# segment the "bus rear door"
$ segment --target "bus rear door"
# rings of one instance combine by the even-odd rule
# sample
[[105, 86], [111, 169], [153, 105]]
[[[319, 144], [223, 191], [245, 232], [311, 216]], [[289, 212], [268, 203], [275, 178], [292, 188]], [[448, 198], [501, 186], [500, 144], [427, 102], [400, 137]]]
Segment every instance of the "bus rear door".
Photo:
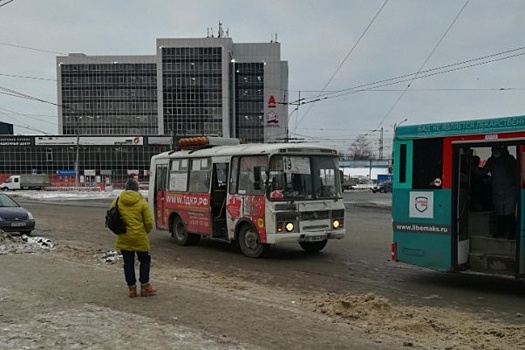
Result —
[[518, 222], [520, 223], [517, 238], [518, 271], [518, 275], [525, 276], [525, 215], [524, 211], [525, 195], [525, 145], [519, 145], [519, 153], [517, 158], [519, 162], [520, 170], [520, 201], [518, 205]]
[[168, 163], [164, 164], [157, 164], [156, 171], [155, 180], [155, 184], [154, 188], [149, 190], [154, 191], [153, 204], [154, 208], [154, 212], [156, 224], [156, 228], [161, 229], [168, 229], [168, 215], [165, 215], [166, 196], [168, 188]]
[[448, 184], [443, 177], [443, 163], [444, 155], [450, 158], [450, 154], [443, 151], [443, 138], [404, 140], [396, 140], [394, 158], [393, 213], [393, 232], [394, 244], [392, 248], [393, 255], [398, 261], [437, 270], [446, 271], [452, 269], [452, 240], [451, 225], [452, 200], [450, 180]]

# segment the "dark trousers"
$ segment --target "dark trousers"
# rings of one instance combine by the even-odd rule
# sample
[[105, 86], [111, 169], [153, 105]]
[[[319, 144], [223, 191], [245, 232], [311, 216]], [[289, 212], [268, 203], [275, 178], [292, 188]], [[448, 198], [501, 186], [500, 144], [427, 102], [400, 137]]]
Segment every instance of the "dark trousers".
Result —
[[139, 280], [141, 284], [149, 283], [149, 278], [151, 261], [151, 257], [149, 252], [139, 252], [121, 250], [124, 262], [124, 269], [125, 279], [128, 286], [136, 286], [136, 280], [134, 262], [135, 252], [140, 263], [139, 272]]

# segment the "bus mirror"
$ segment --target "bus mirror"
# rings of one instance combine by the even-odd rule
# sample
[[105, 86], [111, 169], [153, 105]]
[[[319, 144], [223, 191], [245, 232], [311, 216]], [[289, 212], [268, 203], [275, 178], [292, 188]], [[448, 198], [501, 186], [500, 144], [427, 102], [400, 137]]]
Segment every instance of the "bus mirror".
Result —
[[254, 189], [256, 190], [260, 190], [264, 189], [266, 180], [266, 175], [264, 171], [264, 168], [259, 166], [255, 166], [253, 170], [254, 176]]

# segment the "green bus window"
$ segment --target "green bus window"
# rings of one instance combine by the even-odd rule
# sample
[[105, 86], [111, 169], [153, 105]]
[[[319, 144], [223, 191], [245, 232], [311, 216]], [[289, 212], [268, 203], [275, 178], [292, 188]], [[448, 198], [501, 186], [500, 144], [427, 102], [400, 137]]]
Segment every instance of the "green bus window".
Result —
[[412, 178], [412, 189], [432, 189], [436, 188], [434, 185], [434, 179], [443, 179], [443, 139], [439, 138], [428, 139], [414, 140], [413, 145], [413, 152], [412, 167], [413, 171]]
[[400, 147], [400, 156], [399, 163], [400, 161], [399, 172], [399, 182], [401, 183], [405, 183], [406, 181], [407, 161], [406, 163], [407, 157], [407, 145], [405, 144], [401, 144]]

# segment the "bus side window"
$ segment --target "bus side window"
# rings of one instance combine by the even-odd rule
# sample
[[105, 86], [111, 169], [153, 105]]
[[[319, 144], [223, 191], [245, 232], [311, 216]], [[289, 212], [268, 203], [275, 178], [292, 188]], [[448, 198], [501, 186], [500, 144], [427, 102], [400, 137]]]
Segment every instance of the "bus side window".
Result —
[[268, 160], [267, 156], [246, 156], [241, 158], [239, 170], [239, 176], [238, 193], [248, 195], [264, 195], [264, 189], [262, 185], [256, 186], [255, 183], [255, 170], [258, 168], [266, 174]]
[[226, 163], [215, 163], [214, 166], [213, 187], [216, 190], [226, 190], [228, 178], [228, 164]]
[[237, 193], [237, 189], [239, 164], [239, 157], [233, 157], [231, 163], [231, 168], [229, 182], [229, 194], [233, 194]]
[[405, 144], [401, 144], [400, 146], [399, 167], [399, 182], [402, 183], [406, 183], [407, 161], [407, 145]]
[[443, 179], [443, 138], [434, 138], [432, 139], [413, 140], [413, 154], [412, 165], [413, 163], [412, 186], [413, 189], [434, 189], [434, 179]]
[[249, 171], [245, 169], [241, 169], [239, 176], [239, 194], [246, 194], [249, 190], [253, 181], [253, 174]]
[[193, 159], [192, 161], [190, 174], [189, 179], [189, 187], [188, 191], [191, 192], [204, 193], [209, 192], [211, 175], [211, 168], [208, 159]]

